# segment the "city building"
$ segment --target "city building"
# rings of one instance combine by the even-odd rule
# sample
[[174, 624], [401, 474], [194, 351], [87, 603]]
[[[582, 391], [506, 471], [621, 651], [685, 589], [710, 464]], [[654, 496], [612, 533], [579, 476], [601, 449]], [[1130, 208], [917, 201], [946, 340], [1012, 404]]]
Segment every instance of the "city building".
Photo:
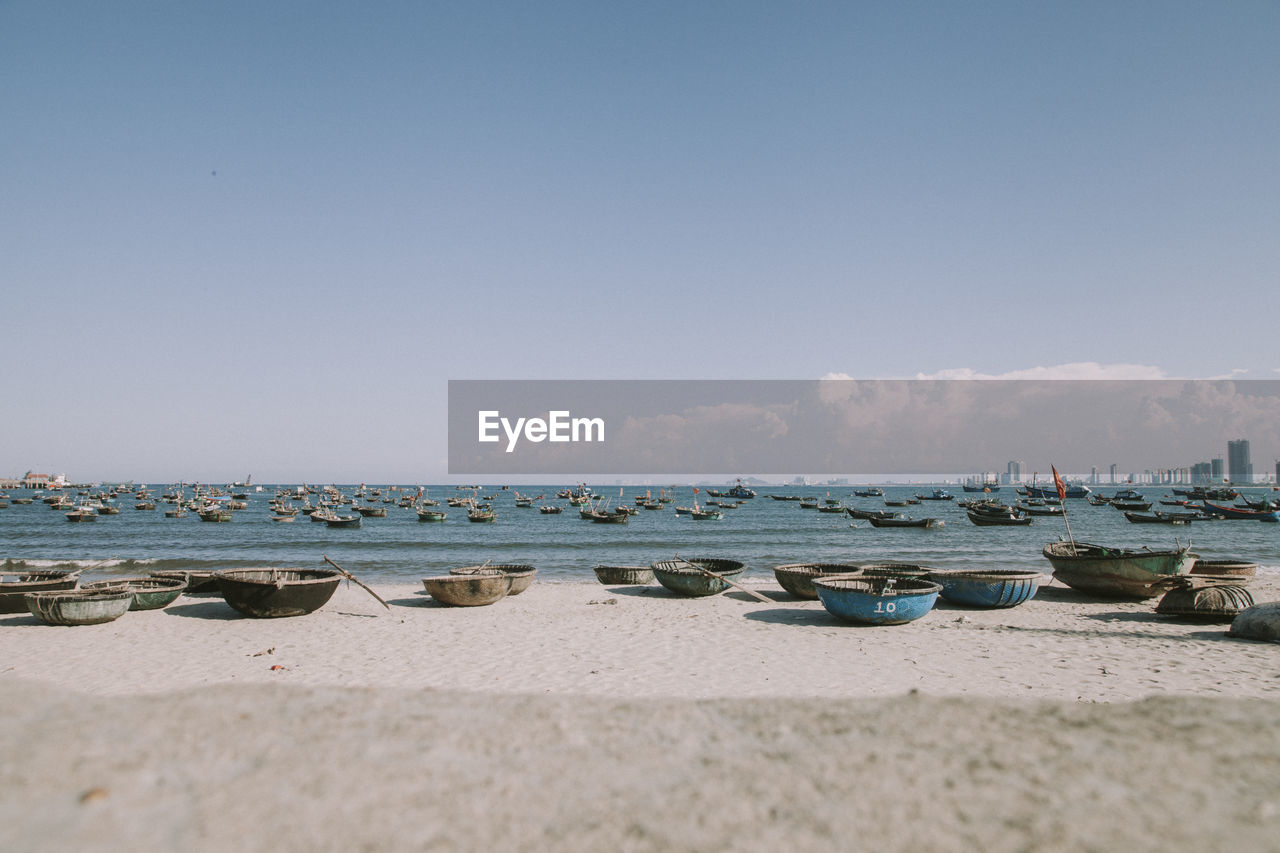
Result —
[[1228, 453], [1227, 457], [1228, 465], [1227, 476], [1232, 483], [1253, 483], [1253, 472], [1250, 457], [1250, 448], [1249, 441], [1245, 439], [1238, 439], [1228, 442]]
[[1220, 482], [1224, 480], [1226, 476], [1226, 472], [1223, 458], [1215, 458], [1211, 460], [1211, 479], [1215, 482]]
[[1021, 461], [1009, 461], [1007, 464], [1007, 478], [1005, 482], [1013, 484], [1022, 482], [1025, 463]]
[[1116, 463], [1112, 463], [1109, 467], [1110, 483], [1113, 485], [1117, 483], [1117, 471], [1118, 467]]
[[1191, 466], [1190, 473], [1190, 479], [1193, 484], [1206, 484], [1212, 481], [1212, 471], [1210, 463], [1206, 461], [1202, 461]]

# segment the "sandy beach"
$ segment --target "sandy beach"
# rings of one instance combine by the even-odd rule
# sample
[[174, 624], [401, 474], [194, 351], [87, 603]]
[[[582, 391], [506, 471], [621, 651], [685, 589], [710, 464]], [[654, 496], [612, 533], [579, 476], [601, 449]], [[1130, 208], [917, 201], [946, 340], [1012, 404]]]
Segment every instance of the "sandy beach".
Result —
[[[1188, 624], [1155, 616], [1152, 602], [1096, 602], [1055, 583], [1017, 609], [973, 610], [946, 605], [909, 625], [875, 628], [838, 624], [817, 603], [793, 600], [773, 584], [758, 584], [769, 605], [735, 591], [709, 599], [679, 599], [660, 588], [545, 581], [487, 608], [438, 606], [420, 587], [376, 585], [390, 612], [356, 586], [344, 585], [325, 608], [304, 618], [243, 619], [216, 596], [186, 596], [163, 611], [136, 612], [102, 626], [54, 629], [26, 615], [0, 616], [0, 781], [0, 849], [85, 849], [997, 849], [1277, 849], [1280, 804], [1280, 646], [1224, 638], [1225, 625]], [[1280, 576], [1264, 572], [1250, 587], [1257, 601], [1280, 599]]]

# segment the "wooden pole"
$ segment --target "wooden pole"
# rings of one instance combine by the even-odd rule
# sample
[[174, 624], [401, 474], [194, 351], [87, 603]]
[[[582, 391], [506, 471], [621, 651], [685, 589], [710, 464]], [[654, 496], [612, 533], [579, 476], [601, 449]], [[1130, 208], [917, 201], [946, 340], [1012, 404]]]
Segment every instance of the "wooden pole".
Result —
[[329, 558], [327, 556], [323, 556], [324, 561], [330, 564], [342, 574], [346, 579], [355, 583], [365, 590], [387, 609], [390, 610], [389, 604], [384, 600], [375, 592]]
[[729, 578], [725, 577], [702, 566], [691, 562], [683, 558], [676, 554], [674, 558], [706, 574], [740, 590], [765, 603], [771, 604], [775, 602], [761, 594], [742, 585]]

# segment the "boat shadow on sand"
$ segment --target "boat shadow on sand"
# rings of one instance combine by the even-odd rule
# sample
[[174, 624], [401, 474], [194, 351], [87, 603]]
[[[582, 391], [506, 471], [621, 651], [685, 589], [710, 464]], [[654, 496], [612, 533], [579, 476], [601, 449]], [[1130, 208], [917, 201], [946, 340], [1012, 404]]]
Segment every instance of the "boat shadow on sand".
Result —
[[230, 621], [239, 620], [246, 617], [236, 611], [220, 596], [215, 596], [206, 599], [174, 604], [164, 608], [162, 612], [166, 615], [218, 621]]

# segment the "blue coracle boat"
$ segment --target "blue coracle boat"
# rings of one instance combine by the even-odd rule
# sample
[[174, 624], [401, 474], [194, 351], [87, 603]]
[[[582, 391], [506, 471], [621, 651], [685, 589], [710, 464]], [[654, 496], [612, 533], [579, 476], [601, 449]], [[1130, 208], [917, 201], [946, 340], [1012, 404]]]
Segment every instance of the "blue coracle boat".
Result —
[[833, 615], [845, 621], [878, 625], [902, 624], [921, 618], [932, 609], [942, 588], [938, 583], [920, 579], [885, 577], [863, 578], [814, 578], [813, 584], [824, 607]]
[[931, 573], [930, 579], [941, 586], [940, 596], [951, 603], [975, 607], [992, 608], [1006, 608], [1018, 605], [1034, 597], [1044, 577], [1040, 572], [1016, 570], [977, 570], [973, 571], [956, 571]]

